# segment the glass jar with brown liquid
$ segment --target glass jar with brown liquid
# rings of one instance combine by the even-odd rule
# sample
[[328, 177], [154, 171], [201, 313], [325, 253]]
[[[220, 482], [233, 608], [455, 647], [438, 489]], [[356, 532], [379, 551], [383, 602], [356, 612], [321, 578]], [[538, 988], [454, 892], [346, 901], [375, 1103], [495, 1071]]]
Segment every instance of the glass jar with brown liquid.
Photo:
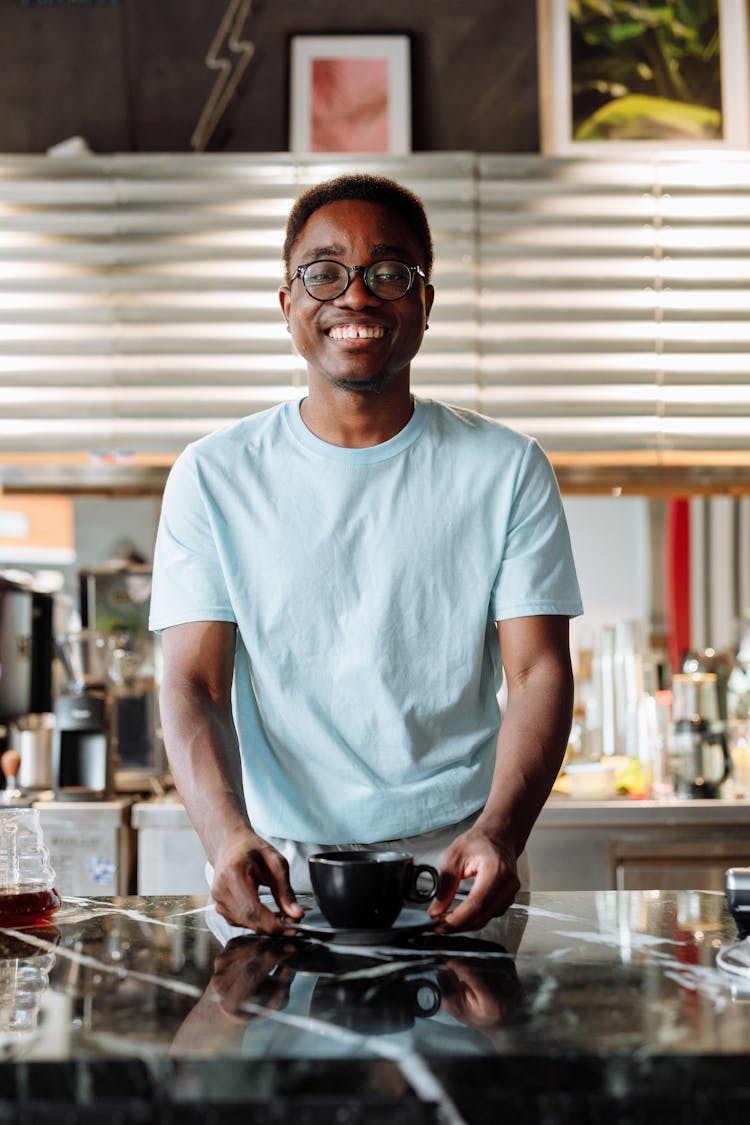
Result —
[[16, 928], [37, 924], [50, 916], [61, 905], [61, 898], [54, 887], [55, 873], [50, 864], [49, 852], [43, 841], [38, 811], [31, 808], [0, 808], [0, 928]]

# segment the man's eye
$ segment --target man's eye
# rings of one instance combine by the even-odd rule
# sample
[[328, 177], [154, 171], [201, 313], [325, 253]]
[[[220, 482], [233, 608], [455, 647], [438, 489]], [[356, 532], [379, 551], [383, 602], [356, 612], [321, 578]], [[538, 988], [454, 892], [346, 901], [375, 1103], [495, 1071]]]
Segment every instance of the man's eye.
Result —
[[382, 282], [403, 281], [405, 276], [405, 271], [401, 268], [390, 265], [381, 267], [374, 271], [372, 275], [374, 281]]
[[315, 284], [323, 284], [335, 281], [339, 278], [339, 271], [332, 268], [326, 268], [322, 267], [306, 272], [305, 276], [308, 283]]

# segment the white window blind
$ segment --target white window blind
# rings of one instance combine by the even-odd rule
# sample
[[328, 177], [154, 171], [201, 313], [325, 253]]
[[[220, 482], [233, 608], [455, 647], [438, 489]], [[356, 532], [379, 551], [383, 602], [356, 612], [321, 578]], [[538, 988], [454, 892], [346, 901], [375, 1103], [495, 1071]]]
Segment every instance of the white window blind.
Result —
[[746, 451], [750, 443], [749, 328], [747, 313], [750, 303], [750, 162], [744, 155], [711, 153], [641, 161], [537, 158], [482, 158], [479, 175], [481, 364], [482, 408], [534, 433], [552, 450]]
[[429, 331], [413, 369], [415, 390], [500, 417], [538, 437], [550, 454], [608, 455], [617, 450], [653, 455], [723, 452], [740, 458], [750, 450], [750, 326], [750, 160], [743, 154], [716, 151], [628, 161], [453, 153], [345, 160], [274, 155], [123, 155], [69, 159], [0, 157], [0, 458], [13, 452], [172, 455], [192, 439], [245, 413], [304, 392], [304, 370], [285, 333], [276, 294], [281, 278], [280, 250], [286, 213], [300, 189], [348, 169], [381, 172], [404, 181], [424, 198], [435, 236], [437, 294]]

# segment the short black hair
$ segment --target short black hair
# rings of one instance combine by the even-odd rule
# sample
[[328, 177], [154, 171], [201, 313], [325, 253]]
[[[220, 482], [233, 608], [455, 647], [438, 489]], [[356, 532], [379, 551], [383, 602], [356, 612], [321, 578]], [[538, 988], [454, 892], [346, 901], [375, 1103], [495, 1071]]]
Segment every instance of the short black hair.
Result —
[[305, 223], [317, 210], [331, 203], [347, 200], [356, 200], [383, 205], [401, 216], [412, 230], [421, 244], [424, 258], [422, 265], [429, 281], [433, 264], [433, 250], [432, 237], [423, 202], [415, 193], [396, 181], [386, 177], [367, 174], [346, 174], [336, 178], [322, 182], [308, 189], [299, 196], [293, 205], [288, 217], [283, 250], [283, 259], [288, 281], [290, 276], [290, 261], [293, 247]]

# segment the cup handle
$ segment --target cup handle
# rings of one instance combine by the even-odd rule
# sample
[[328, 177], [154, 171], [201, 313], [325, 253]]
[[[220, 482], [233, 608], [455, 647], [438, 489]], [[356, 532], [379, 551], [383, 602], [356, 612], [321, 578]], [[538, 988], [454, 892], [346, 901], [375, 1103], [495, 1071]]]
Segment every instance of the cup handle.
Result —
[[420, 978], [410, 982], [414, 994], [416, 1014], [421, 1017], [429, 1018], [434, 1015], [440, 1010], [442, 1001], [442, 994], [438, 985], [433, 981], [426, 978]]
[[[439, 882], [439, 873], [435, 868], [429, 865], [413, 865], [408, 888], [405, 896], [409, 901], [419, 903], [429, 902], [437, 893]], [[417, 885], [419, 878], [423, 875], [428, 875], [431, 881], [431, 886], [425, 890], [421, 890]]]

